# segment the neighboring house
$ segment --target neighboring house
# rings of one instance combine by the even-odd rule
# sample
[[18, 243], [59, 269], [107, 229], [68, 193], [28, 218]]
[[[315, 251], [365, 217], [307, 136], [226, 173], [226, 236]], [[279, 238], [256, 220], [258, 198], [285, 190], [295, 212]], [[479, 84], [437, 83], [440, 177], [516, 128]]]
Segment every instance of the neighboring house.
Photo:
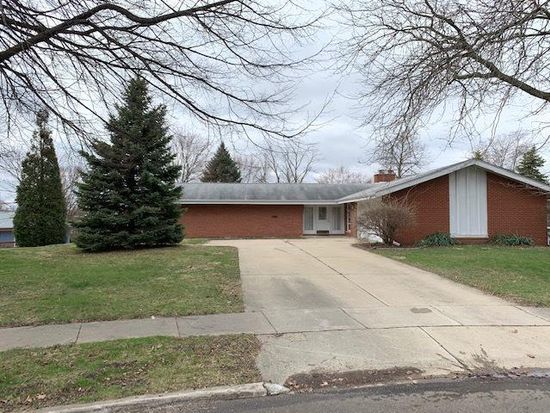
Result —
[[357, 236], [357, 219], [364, 203], [370, 199], [391, 197], [404, 200], [415, 209], [416, 223], [398, 234], [397, 241], [404, 245], [412, 245], [433, 232], [446, 232], [466, 243], [483, 242], [493, 235], [509, 233], [531, 236], [538, 245], [547, 245], [547, 201], [550, 195], [550, 186], [543, 184], [510, 171], [479, 160], [469, 160], [399, 180], [391, 173], [378, 173], [371, 184], [227, 184], [191, 183], [183, 185], [182, 204], [187, 210], [182, 219], [188, 237], [297, 237], [316, 234]]
[[0, 247], [11, 247], [15, 246], [15, 240], [13, 226], [13, 222], [14, 212], [6, 211], [0, 211]]

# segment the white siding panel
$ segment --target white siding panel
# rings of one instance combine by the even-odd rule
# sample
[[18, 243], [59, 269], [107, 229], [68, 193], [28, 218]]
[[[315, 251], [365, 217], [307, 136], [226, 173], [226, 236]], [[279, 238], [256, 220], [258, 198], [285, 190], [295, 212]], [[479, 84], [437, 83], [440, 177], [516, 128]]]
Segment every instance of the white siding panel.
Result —
[[304, 233], [314, 233], [314, 212], [315, 212], [313, 207], [306, 207], [308, 206], [304, 207]]
[[449, 175], [449, 194], [450, 216], [450, 227], [451, 235], [455, 237], [487, 237], [487, 185], [486, 172], [474, 166], [454, 172]]

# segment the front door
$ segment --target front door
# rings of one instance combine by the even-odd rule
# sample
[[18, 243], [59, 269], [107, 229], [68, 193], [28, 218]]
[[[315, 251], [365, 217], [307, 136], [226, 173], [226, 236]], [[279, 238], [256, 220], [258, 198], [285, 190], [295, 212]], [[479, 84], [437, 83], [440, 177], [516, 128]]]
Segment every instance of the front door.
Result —
[[330, 231], [331, 227], [329, 217], [328, 207], [324, 206], [321, 206], [317, 207], [317, 231], [322, 232], [326, 232]]
[[304, 206], [303, 229], [303, 233], [307, 235], [322, 234], [344, 234], [343, 210], [343, 206]]

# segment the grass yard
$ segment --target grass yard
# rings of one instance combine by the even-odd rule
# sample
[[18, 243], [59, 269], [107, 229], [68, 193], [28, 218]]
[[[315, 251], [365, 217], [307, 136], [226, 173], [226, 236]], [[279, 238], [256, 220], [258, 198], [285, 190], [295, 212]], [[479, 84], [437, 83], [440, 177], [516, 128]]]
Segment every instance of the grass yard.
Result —
[[371, 250], [377, 253], [436, 273], [458, 282], [466, 284], [496, 295], [524, 304], [539, 306], [550, 306], [550, 248], [535, 248], [480, 246], [458, 246], [456, 247], [396, 249], [377, 249]]
[[175, 338], [159, 337], [53, 347], [42, 349], [22, 349], [0, 352], [0, 411], [5, 412], [79, 402], [87, 402], [150, 393], [157, 393], [221, 385], [239, 384], [260, 381], [261, 377], [254, 362], [260, 348], [260, 342], [252, 335]]
[[167, 248], [94, 254], [83, 253], [70, 244], [35, 248], [0, 249], [0, 326], [32, 325], [81, 321], [124, 319], [160, 316], [191, 315], [243, 311], [237, 250], [230, 247], [217, 247], [185, 243], [179, 246]]

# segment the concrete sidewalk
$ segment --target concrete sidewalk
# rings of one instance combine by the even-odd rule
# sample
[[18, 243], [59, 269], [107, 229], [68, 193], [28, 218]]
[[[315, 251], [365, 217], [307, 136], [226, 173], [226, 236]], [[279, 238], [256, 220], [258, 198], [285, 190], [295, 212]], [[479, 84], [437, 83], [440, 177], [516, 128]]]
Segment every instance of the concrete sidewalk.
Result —
[[[437, 328], [447, 328], [447, 335], [452, 335], [453, 327], [547, 327], [550, 332], [550, 309], [508, 306], [499, 306], [497, 312], [493, 307], [473, 306], [464, 307], [456, 306], [445, 307], [390, 307], [293, 309], [267, 310], [241, 313], [180, 317], [108, 321], [27, 327], [4, 328], [0, 329], [0, 351], [21, 347], [45, 347], [55, 345], [94, 342], [131, 338], [158, 336], [171, 336], [176, 337], [249, 333], [258, 335], [275, 336], [287, 334], [304, 334], [318, 332], [355, 333], [370, 331], [371, 338], [376, 330], [384, 331], [389, 334], [388, 330], [432, 328], [432, 333], [437, 334]], [[336, 339], [335, 344], [341, 341]]]

